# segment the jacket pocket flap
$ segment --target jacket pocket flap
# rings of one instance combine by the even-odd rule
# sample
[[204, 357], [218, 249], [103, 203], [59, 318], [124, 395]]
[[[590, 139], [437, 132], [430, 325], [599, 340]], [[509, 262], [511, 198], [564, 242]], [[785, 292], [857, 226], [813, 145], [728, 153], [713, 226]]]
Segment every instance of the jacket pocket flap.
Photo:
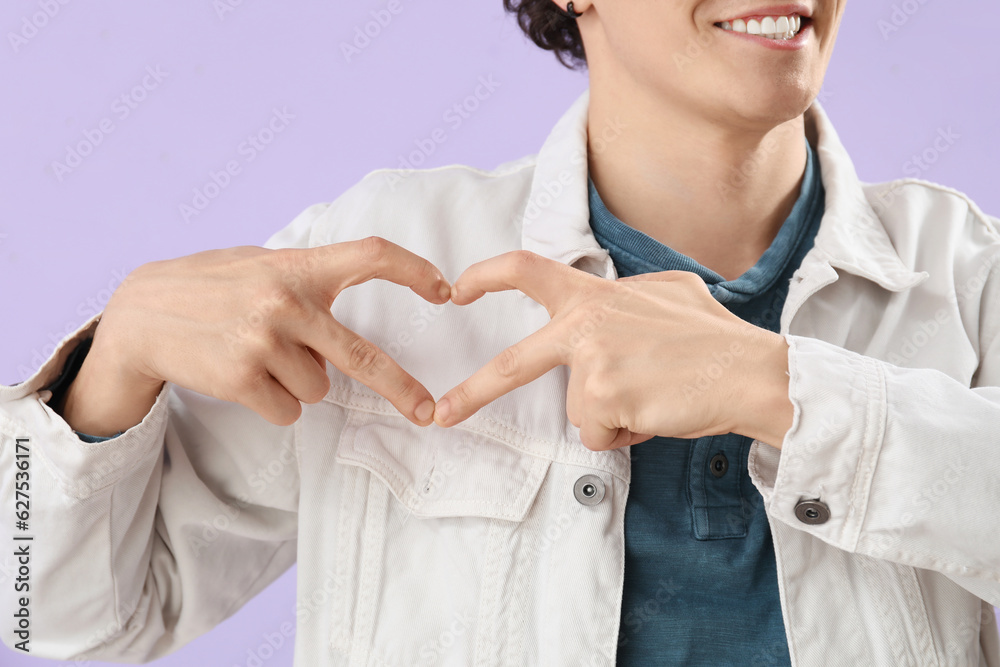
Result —
[[445, 429], [437, 426], [419, 427], [400, 417], [352, 411], [341, 435], [336, 457], [338, 462], [361, 466], [383, 481], [397, 499], [416, 516], [429, 517], [475, 516], [520, 521], [527, 516], [551, 462], [524, 452], [490, 437], [456, 428]]

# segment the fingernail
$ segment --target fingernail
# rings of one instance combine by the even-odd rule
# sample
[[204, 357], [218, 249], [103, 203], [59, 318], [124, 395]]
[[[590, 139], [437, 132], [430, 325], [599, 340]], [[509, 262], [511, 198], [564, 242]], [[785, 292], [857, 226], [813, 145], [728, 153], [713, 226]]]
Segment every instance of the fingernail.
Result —
[[434, 411], [435, 407], [434, 401], [429, 400], [425, 400], [417, 407], [414, 414], [419, 421], [423, 422], [429, 420]]
[[452, 290], [451, 286], [446, 282], [442, 282], [442, 283], [439, 289], [439, 298], [443, 300], [449, 300], [451, 296]]
[[435, 421], [442, 426], [447, 420], [450, 414], [451, 405], [447, 399], [442, 399], [435, 407]]

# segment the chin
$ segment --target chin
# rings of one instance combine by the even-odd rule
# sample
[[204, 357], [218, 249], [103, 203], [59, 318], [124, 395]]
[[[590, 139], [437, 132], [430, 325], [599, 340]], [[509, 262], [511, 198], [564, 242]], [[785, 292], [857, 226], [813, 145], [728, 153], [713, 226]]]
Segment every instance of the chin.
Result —
[[774, 87], [770, 86], [766, 88], [762, 86], [746, 90], [733, 90], [723, 104], [737, 123], [750, 127], [761, 129], [769, 129], [800, 116], [808, 109], [818, 92], [811, 87], [786, 85], [781, 87], [781, 94], [773, 93]]

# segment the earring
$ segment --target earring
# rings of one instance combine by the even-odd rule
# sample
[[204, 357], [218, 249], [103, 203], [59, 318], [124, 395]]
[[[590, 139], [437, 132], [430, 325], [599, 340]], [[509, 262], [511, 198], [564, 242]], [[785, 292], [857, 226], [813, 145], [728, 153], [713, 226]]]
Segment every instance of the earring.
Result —
[[563, 14], [571, 18], [575, 19], [582, 16], [582, 12], [575, 12], [572, 1], [567, 3], [567, 9], [564, 11], [560, 10]]

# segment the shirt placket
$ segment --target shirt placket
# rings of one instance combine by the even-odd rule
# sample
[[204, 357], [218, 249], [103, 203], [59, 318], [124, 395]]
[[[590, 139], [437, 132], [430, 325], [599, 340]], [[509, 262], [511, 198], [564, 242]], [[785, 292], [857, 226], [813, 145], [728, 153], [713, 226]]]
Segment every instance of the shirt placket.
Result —
[[745, 500], [743, 496], [741, 480], [746, 473], [746, 462], [750, 444], [746, 436], [730, 433], [697, 438], [693, 443], [688, 472], [693, 531], [696, 539], [704, 540], [746, 537], [748, 531]]

